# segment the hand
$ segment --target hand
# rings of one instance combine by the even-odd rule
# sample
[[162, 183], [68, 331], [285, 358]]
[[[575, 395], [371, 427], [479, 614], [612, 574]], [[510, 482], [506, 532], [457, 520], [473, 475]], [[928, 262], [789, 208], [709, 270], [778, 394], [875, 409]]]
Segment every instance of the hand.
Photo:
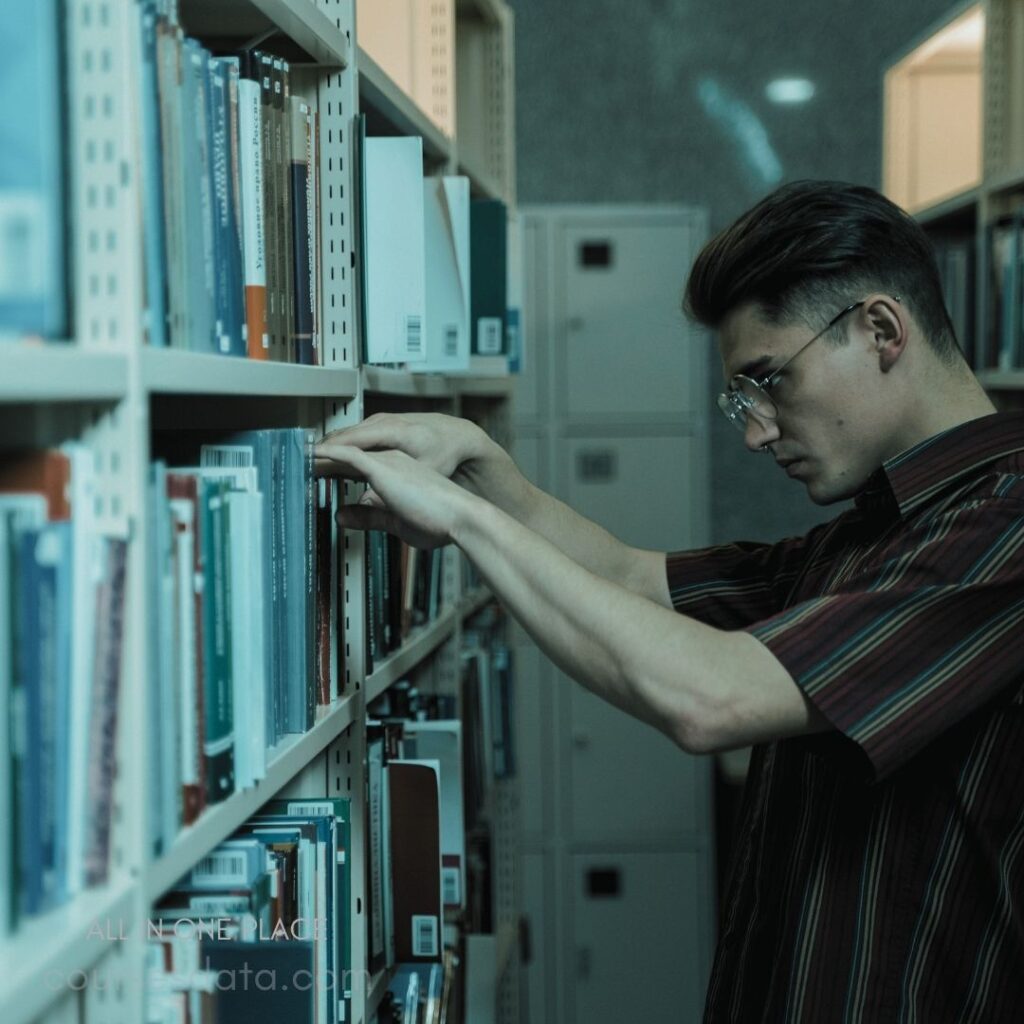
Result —
[[[415, 413], [397, 414], [377, 413], [356, 425], [328, 433], [316, 446], [317, 470], [329, 475], [331, 470], [322, 468], [321, 463], [326, 466], [337, 446], [347, 446], [367, 451], [396, 450], [404, 453], [423, 465], [477, 493], [472, 485], [473, 462], [486, 456], [488, 449], [493, 443], [482, 430], [470, 421], [436, 413]], [[369, 502], [377, 503], [372, 491]]]
[[372, 488], [372, 498], [367, 500], [368, 491], [357, 504], [344, 505], [338, 515], [342, 527], [363, 530], [382, 530], [396, 535], [413, 547], [428, 549], [450, 543], [458, 517], [473, 498], [439, 473], [402, 451], [365, 451], [357, 447], [331, 442], [329, 454], [317, 453], [317, 473], [365, 482]]

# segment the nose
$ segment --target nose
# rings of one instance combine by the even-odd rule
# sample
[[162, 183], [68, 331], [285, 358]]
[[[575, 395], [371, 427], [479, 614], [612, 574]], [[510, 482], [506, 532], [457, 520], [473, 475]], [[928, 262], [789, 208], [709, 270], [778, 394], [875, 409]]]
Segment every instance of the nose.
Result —
[[752, 413], [748, 413], [744, 433], [744, 442], [749, 451], [758, 451], [775, 442], [781, 436], [776, 419], [760, 418]]

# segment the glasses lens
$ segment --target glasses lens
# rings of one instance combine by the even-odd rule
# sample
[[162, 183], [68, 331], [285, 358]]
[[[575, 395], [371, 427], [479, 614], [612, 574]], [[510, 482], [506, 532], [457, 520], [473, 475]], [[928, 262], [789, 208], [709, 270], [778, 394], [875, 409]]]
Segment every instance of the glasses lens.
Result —
[[748, 415], [753, 415], [762, 420], [771, 420], [777, 416], [777, 407], [767, 392], [751, 379], [744, 376], [738, 376], [732, 379], [729, 391], [720, 395], [718, 399], [718, 406], [734, 426], [741, 431], [745, 431]]

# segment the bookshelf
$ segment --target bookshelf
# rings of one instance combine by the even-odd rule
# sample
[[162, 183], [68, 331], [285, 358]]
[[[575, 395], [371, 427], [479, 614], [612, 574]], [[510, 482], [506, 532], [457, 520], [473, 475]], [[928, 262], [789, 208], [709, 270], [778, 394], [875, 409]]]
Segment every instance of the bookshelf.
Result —
[[[265, 776], [205, 810], [156, 853], [149, 829], [152, 723], [159, 712], [148, 641], [158, 609], [150, 589], [149, 551], [156, 537], [146, 500], [150, 467], [165, 437], [192, 430], [217, 438], [226, 430], [297, 427], [320, 433], [358, 422], [374, 409], [432, 409], [469, 416], [508, 442], [512, 388], [507, 376], [418, 374], [407, 369], [359, 365], [354, 121], [365, 113], [370, 134], [413, 134], [423, 139], [425, 173], [467, 174], [474, 196], [514, 203], [511, 13], [501, 0], [439, 4], [450, 27], [446, 81], [468, 96], [487, 96], [486, 106], [451, 106], [447, 123], [435, 108], [425, 110], [360, 43], [354, 0], [179, 0], [176, 6], [184, 32], [215, 51], [258, 45], [291, 62], [291, 93], [305, 100], [319, 117], [320, 148], [316, 158], [319, 366], [266, 361], [146, 345], [143, 173], [139, 87], [142, 47], [137, 0], [66, 0], [68, 210], [73, 331], [67, 338], [39, 344], [0, 341], [0, 422], [7, 447], [51, 448], [73, 441], [88, 447], [96, 462], [96, 527], [127, 544], [122, 663], [118, 701], [109, 878], [0, 938], [0, 1016], [6, 1024], [135, 1024], [147, 1020], [147, 928], [159, 898], [272, 798], [351, 797], [351, 901], [344, 929], [351, 936], [352, 990], [350, 1021], [372, 1024], [393, 972], [368, 973], [366, 708], [396, 683], [411, 677], [427, 693], [458, 694], [464, 635], [492, 601], [483, 588], [468, 589], [456, 551], [444, 554], [441, 614], [367, 672], [366, 543], [361, 535], [332, 533], [345, 631], [332, 639], [332, 694], [307, 731], [285, 735], [267, 751]], [[492, 998], [498, 1021], [518, 1021], [516, 830], [518, 803], [514, 779], [495, 781], [491, 799], [494, 855], [492, 902], [498, 954]]]
[[1011, 297], [1021, 293], [1020, 272], [1012, 255], [1020, 241], [1019, 223], [1024, 205], [1024, 5], [1018, 0], [987, 0], [955, 6], [948, 16], [894, 59], [885, 74], [883, 173], [885, 193], [916, 217], [935, 243], [947, 301], [960, 340], [977, 375], [999, 408], [1024, 405], [1024, 347], [1020, 329], [1022, 309]]

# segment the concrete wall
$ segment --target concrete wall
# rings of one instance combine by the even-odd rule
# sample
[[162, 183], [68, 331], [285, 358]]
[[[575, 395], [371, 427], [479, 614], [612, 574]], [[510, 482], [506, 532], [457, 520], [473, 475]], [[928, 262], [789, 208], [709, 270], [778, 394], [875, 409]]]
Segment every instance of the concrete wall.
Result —
[[[803, 177], [840, 179], [879, 187], [881, 179], [882, 77], [884, 66], [951, 9], [949, 0], [845, 0], [769, 2], [731, 0], [509, 0], [516, 14], [518, 190], [520, 202], [695, 202], [709, 207], [713, 231], [720, 229], [778, 184]], [[746, 453], [735, 430], [716, 414], [712, 424], [712, 540], [769, 539], [797, 533], [836, 512], [811, 505], [802, 486], [786, 478], [770, 460]], [[804, 105], [787, 107], [770, 103], [763, 89], [774, 77], [808, 77], [816, 86], [816, 96]], [[713, 359], [709, 390], [721, 390], [721, 369]]]

